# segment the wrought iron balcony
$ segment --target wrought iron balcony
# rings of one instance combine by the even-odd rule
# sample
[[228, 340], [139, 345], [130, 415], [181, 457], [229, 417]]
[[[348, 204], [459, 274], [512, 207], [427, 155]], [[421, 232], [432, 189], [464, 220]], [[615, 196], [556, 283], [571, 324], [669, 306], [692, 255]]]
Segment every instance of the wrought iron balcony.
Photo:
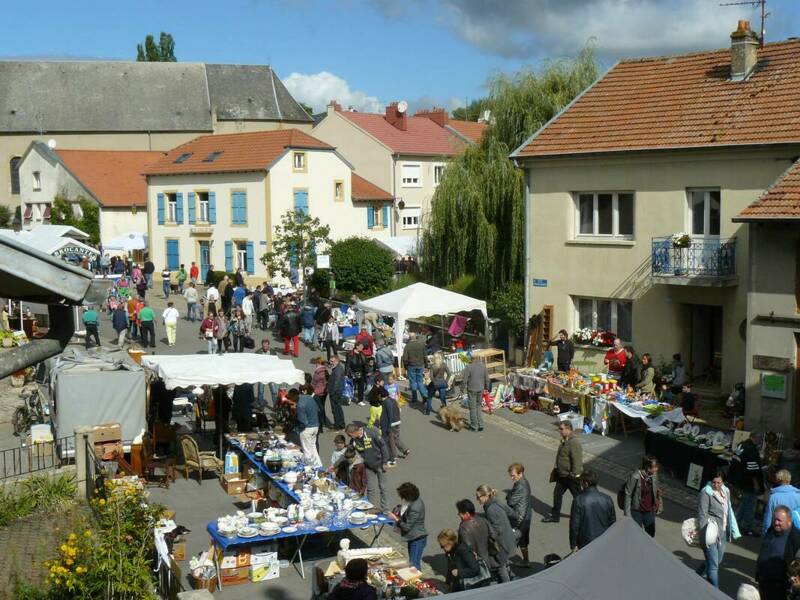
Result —
[[722, 239], [714, 236], [702, 237], [693, 237], [688, 247], [675, 247], [672, 236], [652, 238], [651, 255], [651, 270], [654, 281], [660, 283], [683, 285], [710, 285], [715, 286], [736, 285], [736, 238]]

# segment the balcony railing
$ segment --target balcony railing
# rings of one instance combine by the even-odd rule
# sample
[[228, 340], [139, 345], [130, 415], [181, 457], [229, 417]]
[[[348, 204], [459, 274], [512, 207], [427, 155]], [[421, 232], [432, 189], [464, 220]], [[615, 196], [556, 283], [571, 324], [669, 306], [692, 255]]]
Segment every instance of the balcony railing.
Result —
[[736, 238], [724, 239], [712, 237], [693, 238], [689, 246], [684, 248], [674, 246], [672, 236], [652, 238], [651, 255], [652, 276], [657, 277], [709, 278], [736, 278]]

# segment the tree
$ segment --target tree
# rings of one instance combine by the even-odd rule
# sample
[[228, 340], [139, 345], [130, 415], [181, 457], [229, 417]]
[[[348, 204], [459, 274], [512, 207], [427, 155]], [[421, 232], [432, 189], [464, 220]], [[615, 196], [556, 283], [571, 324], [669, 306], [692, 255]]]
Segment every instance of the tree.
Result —
[[272, 250], [264, 254], [260, 259], [263, 264], [267, 266], [271, 274], [279, 272], [286, 278], [290, 275], [291, 267], [295, 266], [303, 273], [306, 267], [315, 265], [317, 253], [322, 252], [331, 244], [329, 226], [321, 224], [318, 218], [313, 218], [303, 211], [299, 210], [288, 210], [281, 218], [281, 224], [276, 225], [272, 245]]
[[[54, 199], [51, 209], [50, 224], [68, 225], [81, 230], [88, 234], [92, 243], [96, 244], [100, 243], [99, 212], [99, 208], [96, 203], [82, 196], [72, 199], [63, 190]], [[81, 216], [77, 217], [75, 209], [76, 204], [80, 209]]]
[[467, 106], [454, 109], [451, 114], [454, 119], [470, 121], [477, 121], [488, 107], [488, 98], [481, 98], [470, 102]]
[[363, 237], [351, 237], [332, 244], [330, 252], [330, 265], [335, 274], [337, 288], [359, 294], [373, 295], [382, 293], [388, 290], [390, 286], [394, 269], [393, 263], [394, 255], [390, 250], [378, 244], [375, 240]]
[[161, 32], [158, 44], [156, 44], [153, 36], [148, 34], [145, 39], [144, 45], [140, 44], [137, 45], [137, 61], [142, 62], [176, 62], [174, 51], [175, 44], [171, 34]]
[[0, 228], [8, 228], [11, 224], [13, 216], [13, 210], [9, 206], [5, 205], [0, 205]]
[[489, 81], [490, 92], [485, 107], [492, 112], [492, 120], [480, 143], [470, 147], [448, 164], [443, 177], [432, 198], [430, 216], [424, 221], [421, 246], [422, 264], [426, 277], [435, 284], [446, 285], [466, 274], [475, 275], [490, 299], [496, 290], [523, 277], [524, 225], [523, 174], [507, 156], [597, 78], [597, 68], [592, 47], [586, 46], [574, 60], [549, 63], [539, 74], [527, 69], [510, 76], [501, 74]]

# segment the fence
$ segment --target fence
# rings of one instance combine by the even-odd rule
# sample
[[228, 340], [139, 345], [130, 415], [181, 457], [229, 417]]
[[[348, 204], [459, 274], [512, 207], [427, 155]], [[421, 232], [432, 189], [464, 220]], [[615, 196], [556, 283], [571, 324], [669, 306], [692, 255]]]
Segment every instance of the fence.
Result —
[[736, 238], [724, 239], [710, 237], [693, 239], [688, 247], [678, 247], [674, 246], [672, 237], [652, 238], [651, 255], [652, 275], [657, 276], [719, 277], [723, 278], [736, 276]]
[[59, 468], [71, 462], [74, 455], [75, 441], [74, 436], [67, 436], [53, 441], [27, 445], [5, 449], [0, 449], [0, 465], [3, 469], [0, 473], [0, 481], [41, 471]]

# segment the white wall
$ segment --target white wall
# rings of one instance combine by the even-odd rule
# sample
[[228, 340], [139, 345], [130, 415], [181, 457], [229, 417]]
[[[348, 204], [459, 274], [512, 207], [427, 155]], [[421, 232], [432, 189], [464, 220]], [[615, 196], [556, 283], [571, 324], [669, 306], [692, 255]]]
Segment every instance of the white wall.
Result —
[[147, 211], [146, 207], [135, 207], [135, 211], [132, 207], [123, 207], [119, 208], [102, 208], [100, 212], [100, 236], [103, 243], [107, 242], [121, 235], [131, 232], [147, 233]]
[[[416, 209], [420, 214], [419, 224], [421, 228], [430, 211], [432, 198], [437, 186], [434, 182], [434, 167], [438, 165], [446, 165], [447, 157], [439, 157], [403, 155], [394, 159], [394, 178], [395, 184], [394, 195], [398, 201], [402, 199], [406, 205], [404, 209], [395, 211], [396, 227], [396, 236], [417, 236], [420, 230], [416, 228], [403, 228], [403, 213], [409, 214]], [[420, 165], [421, 180], [418, 186], [404, 186], [402, 180], [403, 164]]]
[[[20, 183], [20, 194], [23, 216], [28, 205], [34, 206], [33, 217], [28, 223], [23, 220], [23, 228], [30, 229], [42, 223], [43, 206], [51, 205], [54, 199], [60, 192], [65, 191], [69, 197], [73, 198], [82, 195], [88, 199], [91, 199], [88, 193], [59, 163], [51, 161], [34, 149], [27, 154], [19, 169]], [[37, 170], [40, 174], [41, 189], [34, 189], [34, 174]]]

